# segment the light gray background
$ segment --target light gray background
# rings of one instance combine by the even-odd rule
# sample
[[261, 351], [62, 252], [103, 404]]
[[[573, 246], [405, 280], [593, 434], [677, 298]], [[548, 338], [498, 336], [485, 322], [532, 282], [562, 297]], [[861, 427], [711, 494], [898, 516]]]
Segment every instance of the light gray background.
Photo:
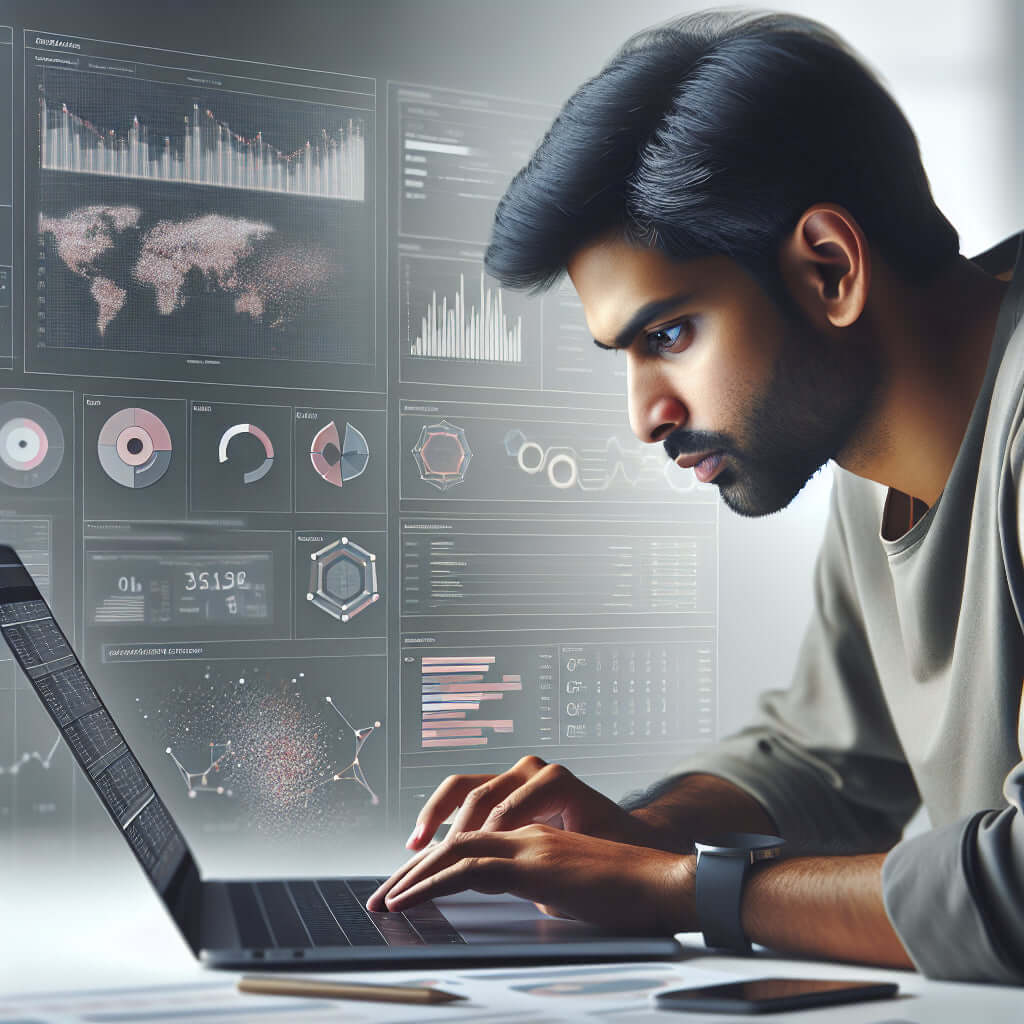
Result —
[[[638, 29], [705, 4], [594, 0], [405, 0], [279, 4], [119, 4], [41, 1], [33, 4], [0, 3], [0, 21], [134, 42], [370, 76], [378, 80], [378, 108], [383, 114], [388, 79], [515, 97], [560, 106], [583, 80], [598, 72], [617, 46]], [[1019, 229], [1024, 221], [1024, 193], [1017, 184], [1024, 147], [1024, 79], [1017, 51], [1024, 38], [1024, 5], [1013, 0], [948, 0], [941, 2], [862, 0], [858, 3], [821, 0], [774, 7], [813, 16], [841, 32], [879, 71], [916, 130], [938, 205], [961, 232], [963, 253], [971, 256]], [[722, 734], [743, 726], [761, 689], [787, 683], [811, 604], [811, 574], [827, 507], [832, 473], [826, 468], [783, 513], [760, 520], [744, 520], [723, 509], [720, 524], [719, 722]]]

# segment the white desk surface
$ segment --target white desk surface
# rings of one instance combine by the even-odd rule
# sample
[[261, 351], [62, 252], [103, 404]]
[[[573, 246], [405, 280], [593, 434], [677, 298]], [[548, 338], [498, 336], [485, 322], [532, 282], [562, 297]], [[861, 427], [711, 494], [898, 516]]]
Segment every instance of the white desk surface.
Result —
[[[961, 1024], [975, 1020], [990, 1024], [1024, 1023], [1024, 988], [932, 982], [914, 973], [780, 958], [763, 951], [751, 959], [705, 955], [698, 935], [681, 936], [685, 954], [672, 964], [530, 967], [324, 974], [319, 976], [367, 981], [416, 980], [473, 994], [466, 1002], [428, 1008], [364, 1002], [307, 1000], [235, 995], [236, 973], [205, 969], [195, 961], [150, 886], [125, 849], [100, 857], [62, 856], [51, 847], [32, 857], [6, 855], [0, 846], [0, 1021], [130, 1023], [189, 1019], [230, 1024], [240, 1021], [403, 1021], [529, 1022], [574, 1020], [631, 1022], [687, 1020], [720, 1023], [748, 1019], [732, 1015], [685, 1014], [655, 1009], [649, 1002], [650, 987], [667, 983], [672, 987], [767, 975], [826, 977], [897, 981], [901, 999], [771, 1015], [765, 1020], [839, 1024]], [[601, 979], [605, 992], [587, 996], [563, 994], [581, 979]], [[524, 993], [518, 986], [541, 982], [548, 973], [557, 987], [554, 994]], [[618, 977], [623, 983], [620, 993], [606, 991]], [[78, 992], [74, 997], [58, 998], [60, 992]]]

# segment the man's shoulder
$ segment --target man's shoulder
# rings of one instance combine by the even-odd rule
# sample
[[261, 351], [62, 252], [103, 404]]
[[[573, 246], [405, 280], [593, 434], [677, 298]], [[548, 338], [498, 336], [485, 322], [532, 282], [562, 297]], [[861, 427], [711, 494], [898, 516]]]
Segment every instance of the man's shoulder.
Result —
[[1024, 229], [1007, 237], [1000, 242], [971, 258], [971, 261], [990, 274], [1004, 280], [1010, 280], [1019, 254], [1019, 250], [1024, 240]]

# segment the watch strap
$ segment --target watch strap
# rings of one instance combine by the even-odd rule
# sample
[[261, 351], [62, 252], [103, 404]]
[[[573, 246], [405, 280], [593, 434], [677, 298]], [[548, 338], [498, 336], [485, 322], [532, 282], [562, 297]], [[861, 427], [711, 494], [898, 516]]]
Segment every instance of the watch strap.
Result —
[[696, 876], [696, 912], [707, 947], [746, 953], [751, 952], [751, 944], [742, 928], [741, 911], [744, 879], [750, 867], [750, 857], [700, 854]]

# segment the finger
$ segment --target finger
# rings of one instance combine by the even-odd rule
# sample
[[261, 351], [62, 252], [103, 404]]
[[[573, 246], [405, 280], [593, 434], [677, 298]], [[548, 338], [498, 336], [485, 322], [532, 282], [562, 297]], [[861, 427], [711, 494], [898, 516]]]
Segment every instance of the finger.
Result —
[[418, 815], [416, 824], [406, 844], [408, 849], [420, 849], [428, 843], [439, 827], [462, 803], [467, 794], [480, 785], [496, 776], [482, 774], [480, 775], [454, 775], [447, 778], [439, 785], [425, 803]]
[[534, 905], [538, 910], [547, 916], [560, 919], [569, 920], [576, 920], [571, 915], [564, 913], [551, 905], [534, 902]]
[[492, 833], [464, 833], [432, 848], [397, 881], [384, 896], [384, 902], [390, 910], [393, 900], [408, 889], [459, 861], [484, 857], [512, 857], [519, 843], [510, 837]]
[[477, 831], [492, 812], [493, 808], [526, 782], [527, 778], [512, 769], [476, 787], [466, 796], [459, 811], [453, 820], [451, 828], [452, 833]]
[[[463, 794], [459, 802], [462, 808], [453, 821], [450, 832], [474, 832], [487, 817], [495, 803], [546, 766], [546, 761], [534, 755], [529, 755], [521, 759], [509, 769], [499, 775], [489, 776], [456, 776], [455, 779], [477, 778], [479, 784]], [[435, 830], [443, 819], [434, 826]]]
[[508, 831], [539, 821], [548, 822], [559, 821], [578, 780], [569, 770], [558, 764], [547, 764], [533, 775], [530, 779], [509, 794], [492, 808], [486, 819], [478, 827], [486, 831]]
[[510, 891], [514, 885], [513, 860], [502, 857], [484, 857], [480, 858], [462, 858], [388, 900], [388, 906], [391, 911], [401, 911], [422, 902], [467, 890], [492, 894]]
[[388, 892], [411, 870], [425, 857], [430, 855], [436, 847], [429, 847], [428, 849], [421, 851], [412, 857], [398, 869], [383, 883], [374, 892], [367, 901], [366, 906], [369, 911], [387, 911], [384, 902], [384, 895]]

